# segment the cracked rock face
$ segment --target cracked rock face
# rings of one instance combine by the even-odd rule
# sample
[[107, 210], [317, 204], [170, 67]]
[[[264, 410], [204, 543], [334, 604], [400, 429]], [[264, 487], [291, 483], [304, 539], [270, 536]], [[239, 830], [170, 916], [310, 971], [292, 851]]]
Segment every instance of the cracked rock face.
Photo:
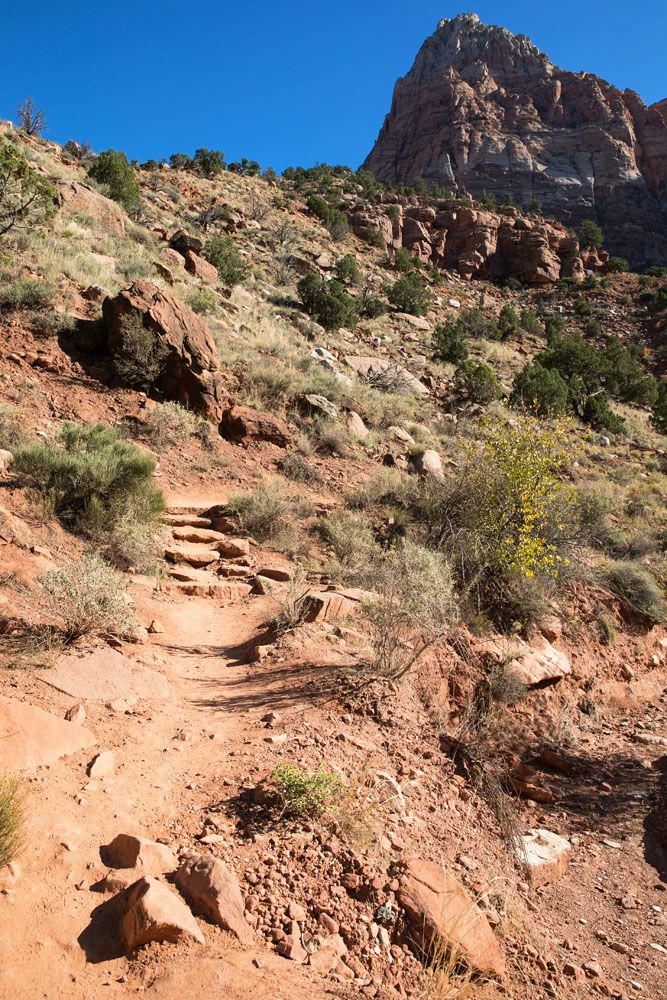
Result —
[[372, 151], [363, 166], [383, 181], [411, 184], [419, 177], [479, 197], [485, 190], [500, 199], [511, 194], [515, 204], [526, 205], [533, 197], [541, 201], [544, 212], [576, 227], [584, 219], [593, 218], [605, 229], [607, 249], [636, 263], [667, 262], [667, 99], [648, 107], [634, 91], [621, 91], [592, 74], [568, 72], [557, 67], [525, 36], [482, 24], [476, 15], [463, 15], [440, 22], [434, 34], [425, 41], [410, 72], [396, 83], [391, 107]]

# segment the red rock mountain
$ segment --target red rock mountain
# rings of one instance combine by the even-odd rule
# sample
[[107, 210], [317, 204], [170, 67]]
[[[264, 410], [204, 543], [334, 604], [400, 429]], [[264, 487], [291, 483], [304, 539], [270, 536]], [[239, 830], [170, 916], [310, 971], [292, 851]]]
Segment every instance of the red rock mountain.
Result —
[[585, 217], [597, 220], [605, 231], [607, 249], [636, 263], [667, 263], [667, 99], [647, 107], [636, 92], [619, 90], [593, 74], [562, 71], [524, 35], [514, 35], [506, 29], [482, 24], [476, 14], [463, 14], [451, 20], [442, 20], [420, 50], [411, 71], [396, 83], [391, 109], [364, 167], [384, 181], [411, 185], [418, 178], [467, 191], [478, 198], [485, 190], [501, 198], [511, 193], [514, 203], [526, 205], [533, 197], [541, 200], [544, 212], [576, 227]]

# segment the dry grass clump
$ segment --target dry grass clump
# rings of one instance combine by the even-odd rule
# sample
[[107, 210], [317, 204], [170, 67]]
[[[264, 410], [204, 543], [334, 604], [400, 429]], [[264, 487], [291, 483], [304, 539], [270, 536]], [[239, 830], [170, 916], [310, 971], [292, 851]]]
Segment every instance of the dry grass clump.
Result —
[[134, 612], [121, 579], [107, 563], [94, 554], [87, 554], [79, 562], [47, 572], [39, 580], [43, 588], [45, 609], [57, 622], [67, 641], [73, 641], [83, 636], [106, 632], [123, 635], [137, 625]]
[[20, 783], [17, 778], [10, 776], [2, 776], [0, 780], [0, 870], [9, 863], [19, 852], [23, 844], [23, 806]]

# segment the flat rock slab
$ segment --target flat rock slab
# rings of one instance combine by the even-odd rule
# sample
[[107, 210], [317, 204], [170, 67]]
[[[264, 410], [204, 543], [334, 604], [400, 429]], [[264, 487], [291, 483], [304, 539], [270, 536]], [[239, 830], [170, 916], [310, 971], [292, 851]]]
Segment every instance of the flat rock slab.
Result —
[[93, 745], [96, 741], [92, 732], [81, 725], [61, 719], [42, 709], [23, 702], [0, 697], [0, 773], [29, 769], [54, 762], [59, 758]]
[[397, 363], [385, 358], [352, 355], [344, 356], [345, 363], [357, 373], [370, 380], [374, 378], [387, 387], [391, 387], [400, 392], [407, 392], [419, 396], [425, 396], [429, 394], [429, 390], [419, 379], [406, 369]]
[[44, 673], [40, 678], [45, 683], [77, 699], [104, 702], [117, 699], [162, 700], [169, 696], [170, 688], [168, 680], [161, 674], [123, 655], [110, 647], [103, 647], [77, 654], [73, 653], [63, 658], [55, 668]]

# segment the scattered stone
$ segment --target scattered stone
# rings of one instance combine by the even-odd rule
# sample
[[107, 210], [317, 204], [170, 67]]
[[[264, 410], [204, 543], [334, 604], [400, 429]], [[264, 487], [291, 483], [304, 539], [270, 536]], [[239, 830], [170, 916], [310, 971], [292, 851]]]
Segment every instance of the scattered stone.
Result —
[[85, 722], [86, 716], [86, 711], [83, 702], [77, 702], [66, 711], [65, 718], [68, 721], [81, 725]]
[[219, 553], [227, 558], [237, 558], [250, 555], [250, 543], [248, 539], [242, 538], [226, 538], [217, 543], [216, 547]]
[[437, 451], [430, 449], [426, 449], [422, 451], [413, 452], [410, 457], [410, 463], [416, 473], [426, 478], [430, 478], [440, 481], [444, 481], [445, 477], [441, 458]]
[[165, 629], [161, 622], [157, 619], [153, 619], [150, 623], [147, 630], [151, 634], [159, 634], [164, 633]]
[[361, 440], [365, 440], [369, 436], [370, 432], [360, 415], [355, 411], [348, 411], [346, 418], [346, 425], [349, 432], [353, 435]]
[[166, 845], [138, 836], [121, 833], [117, 835], [111, 843], [104, 848], [104, 853], [107, 863], [114, 868], [125, 869], [136, 869], [146, 875], [154, 875], [163, 874], [174, 871], [178, 864], [176, 856]]
[[190, 903], [195, 906], [211, 921], [232, 934], [245, 944], [252, 942], [252, 934], [244, 916], [245, 908], [239, 885], [233, 872], [219, 859], [197, 854], [188, 857], [177, 870], [175, 878], [176, 885]]
[[284, 421], [268, 413], [258, 411], [246, 406], [234, 405], [224, 410], [222, 415], [219, 429], [222, 436], [237, 442], [244, 442], [249, 439], [265, 440], [284, 448], [288, 446], [291, 440], [290, 432]]
[[571, 845], [566, 839], [545, 829], [533, 829], [530, 834], [520, 837], [519, 857], [523, 865], [525, 878], [534, 888], [555, 882], [562, 876], [567, 869], [571, 854]]
[[92, 761], [88, 764], [87, 771], [88, 776], [92, 778], [96, 778], [109, 776], [115, 772], [115, 755], [113, 751], [109, 750], [102, 752], [94, 757]]
[[121, 929], [123, 940], [128, 951], [133, 951], [137, 948], [150, 942], [176, 942], [184, 938], [189, 938], [204, 944], [204, 937], [195, 919], [183, 900], [165, 885], [153, 878], [141, 878], [128, 890], [127, 909], [122, 921]]
[[415, 936], [427, 947], [445, 947], [463, 960], [475, 975], [502, 977], [505, 971], [505, 960], [497, 940], [485, 916], [465, 889], [441, 865], [416, 858], [406, 860], [406, 872], [400, 880], [397, 897]]

